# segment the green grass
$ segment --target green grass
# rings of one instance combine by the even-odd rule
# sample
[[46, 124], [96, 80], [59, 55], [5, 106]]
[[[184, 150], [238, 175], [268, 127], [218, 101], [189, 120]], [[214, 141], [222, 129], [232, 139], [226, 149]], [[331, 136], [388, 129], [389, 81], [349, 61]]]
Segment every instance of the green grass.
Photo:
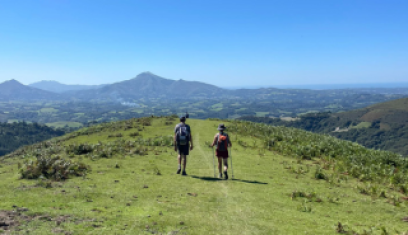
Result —
[[57, 128], [61, 128], [66, 126], [67, 125], [69, 127], [81, 127], [84, 125], [78, 122], [54, 122], [52, 123], [46, 123], [47, 126]]
[[20, 121], [17, 119], [8, 119], [7, 123], [11, 123], [18, 122]]
[[[379, 227], [384, 226], [389, 233], [395, 234], [394, 228], [401, 232], [407, 230], [407, 223], [400, 220], [407, 215], [407, 203], [397, 207], [387, 202], [391, 195], [402, 196], [385, 185], [379, 185], [385, 191], [388, 198], [372, 197], [361, 194], [357, 187], [363, 183], [345, 175], [338, 183], [315, 179], [315, 166], [323, 163], [318, 158], [298, 161], [292, 157], [279, 154], [275, 151], [259, 151], [257, 147], [247, 147], [237, 144], [238, 140], [242, 142], [253, 143], [258, 138], [229, 132], [233, 145], [232, 153], [234, 176], [234, 180], [220, 180], [213, 178], [213, 153], [208, 144], [213, 138], [220, 121], [187, 119], [192, 129], [195, 148], [188, 158], [187, 177], [175, 174], [177, 167], [176, 154], [171, 147], [150, 147], [149, 155], [118, 154], [110, 159], [101, 158], [93, 161], [85, 155], [75, 156], [73, 160], [81, 160], [92, 167], [92, 172], [85, 178], [73, 178], [61, 183], [59, 187], [47, 188], [32, 187], [36, 180], [19, 180], [16, 162], [21, 162], [20, 158], [11, 158], [0, 162], [0, 210], [11, 210], [13, 205], [23, 206], [29, 208], [29, 213], [45, 213], [53, 216], [66, 215], [88, 220], [78, 224], [71, 222], [56, 226], [54, 221], [28, 223], [20, 233], [30, 230], [30, 234], [55, 234], [51, 231], [57, 227], [75, 234], [150, 234], [154, 233], [175, 234], [206, 234], [337, 234], [336, 226], [339, 222], [360, 233], [371, 228], [380, 234]], [[112, 145], [117, 138], [107, 137], [113, 133], [122, 133], [124, 141], [136, 140], [128, 135], [135, 131], [140, 125], [134, 122], [131, 128], [126, 130], [119, 125], [107, 124], [97, 132], [86, 135], [82, 135], [59, 142], [63, 146], [83, 143], [96, 144], [101, 141], [101, 147]], [[154, 118], [151, 126], [145, 126], [140, 133], [145, 140], [157, 136], [171, 136], [177, 120], [171, 125], [165, 125], [165, 118]], [[310, 201], [300, 197], [290, 198], [293, 191], [300, 191], [308, 194], [315, 193], [323, 202]], [[309, 166], [311, 170], [303, 173], [300, 168], [305, 169]], [[221, 120], [227, 126], [232, 125], [227, 120]], [[333, 174], [332, 169], [327, 169], [324, 173]], [[311, 208], [311, 212], [303, 212], [305, 208]], [[121, 168], [114, 168], [117, 163]], [[96, 222], [88, 221], [93, 218]]]

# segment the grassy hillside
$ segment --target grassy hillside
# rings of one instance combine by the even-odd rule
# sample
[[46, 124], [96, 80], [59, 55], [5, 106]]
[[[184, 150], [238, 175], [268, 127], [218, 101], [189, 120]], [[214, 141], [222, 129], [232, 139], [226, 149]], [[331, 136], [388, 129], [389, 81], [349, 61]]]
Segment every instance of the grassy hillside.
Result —
[[[187, 120], [192, 128], [195, 148], [188, 159], [187, 177], [175, 174], [177, 168], [176, 155], [171, 144], [171, 137], [176, 120], [168, 117], [135, 119], [85, 128], [55, 139], [18, 150], [0, 161], [0, 221], [4, 220], [9, 226], [0, 225], [0, 229], [11, 229], [12, 234], [241, 234], [400, 234], [408, 231], [407, 175], [408, 163], [393, 153], [365, 149], [357, 144], [292, 128], [275, 127], [246, 122], [223, 122], [228, 126], [233, 145], [232, 154], [234, 179], [220, 180], [213, 177], [212, 149], [208, 147], [220, 120]], [[53, 166], [40, 171], [37, 161], [46, 166], [55, 155], [72, 162], [52, 161]], [[22, 174], [27, 178], [35, 178], [40, 174], [43, 179], [21, 179]], [[86, 174], [81, 170], [87, 166], [91, 168]], [[14, 223], [7, 222], [10, 216], [14, 217]], [[70, 179], [56, 181], [66, 176]]]
[[338, 113], [314, 113], [301, 116], [298, 120], [292, 121], [288, 121], [279, 118], [273, 119], [269, 118], [249, 117], [245, 117], [241, 119], [275, 125], [279, 125], [299, 128], [319, 133], [324, 133], [332, 135], [342, 139], [348, 140], [359, 143], [369, 148], [379, 149], [393, 151], [408, 156], [408, 98], [404, 98], [374, 105], [361, 109]]

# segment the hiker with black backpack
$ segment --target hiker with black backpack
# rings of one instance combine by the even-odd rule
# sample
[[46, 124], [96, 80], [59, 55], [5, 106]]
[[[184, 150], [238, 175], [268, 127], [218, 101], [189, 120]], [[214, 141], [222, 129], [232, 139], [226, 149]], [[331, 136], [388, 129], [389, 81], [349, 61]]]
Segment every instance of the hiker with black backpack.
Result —
[[178, 167], [177, 174], [180, 174], [181, 170], [181, 162], [183, 159], [183, 168], [182, 175], [187, 175], [185, 169], [186, 169], [187, 155], [189, 155], [189, 151], [193, 149], [193, 142], [191, 134], [191, 130], [190, 126], [185, 123], [187, 117], [183, 116], [179, 118], [181, 123], [180, 123], [175, 126], [174, 144], [175, 148], [174, 150], [179, 152], [178, 153]]
[[216, 155], [218, 159], [219, 178], [222, 178], [223, 174], [222, 173], [222, 163], [224, 166], [224, 175], [225, 179], [228, 179], [228, 171], [227, 173], [228, 167], [228, 156], [229, 158], [228, 151], [228, 147], [232, 147], [232, 144], [229, 137], [227, 133], [223, 132], [226, 128], [224, 124], [219, 124], [218, 130], [219, 132], [214, 137], [214, 138], [213, 142], [211, 146], [212, 148], [215, 144], [217, 146], [216, 149]]

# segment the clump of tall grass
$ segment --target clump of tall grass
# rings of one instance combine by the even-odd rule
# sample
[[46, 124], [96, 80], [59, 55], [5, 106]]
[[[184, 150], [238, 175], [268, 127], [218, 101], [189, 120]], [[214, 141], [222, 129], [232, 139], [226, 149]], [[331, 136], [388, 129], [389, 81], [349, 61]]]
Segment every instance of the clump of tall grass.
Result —
[[309, 202], [322, 202], [322, 200], [321, 198], [317, 196], [316, 192], [307, 193], [302, 191], [301, 191], [296, 190], [291, 193], [291, 200], [293, 200], [297, 198], [303, 198], [308, 199]]
[[328, 177], [324, 171], [320, 166], [316, 166], [315, 175], [314, 173], [314, 178], [320, 180], [318, 179], [327, 180], [328, 178]]
[[67, 179], [71, 176], [84, 176], [87, 172], [91, 170], [90, 166], [84, 164], [79, 162], [74, 162], [60, 158], [58, 155], [54, 157], [39, 157], [35, 160], [25, 160], [23, 164], [19, 164], [19, 173], [21, 174], [21, 178], [26, 179], [50, 179], [59, 181]]
[[133, 132], [128, 135], [131, 137], [141, 136], [140, 135], [140, 133], [138, 132]]

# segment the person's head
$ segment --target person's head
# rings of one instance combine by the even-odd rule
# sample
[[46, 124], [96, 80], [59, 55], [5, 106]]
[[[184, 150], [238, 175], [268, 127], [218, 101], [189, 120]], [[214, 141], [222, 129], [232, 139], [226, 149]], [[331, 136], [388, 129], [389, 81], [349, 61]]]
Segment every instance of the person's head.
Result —
[[219, 125], [218, 129], [217, 127], [218, 131], [223, 132], [226, 128], [224, 124], [219, 124]]
[[186, 117], [184, 115], [180, 117], [180, 122], [184, 122], [183, 123], [186, 121]]

